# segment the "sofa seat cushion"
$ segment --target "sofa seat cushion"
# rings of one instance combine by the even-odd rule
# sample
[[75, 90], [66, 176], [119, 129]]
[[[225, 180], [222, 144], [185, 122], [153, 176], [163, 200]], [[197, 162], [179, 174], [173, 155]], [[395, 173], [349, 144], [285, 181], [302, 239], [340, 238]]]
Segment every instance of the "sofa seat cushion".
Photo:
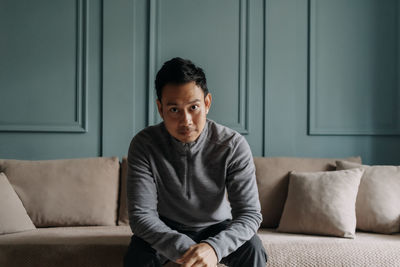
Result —
[[274, 229], [260, 229], [258, 233], [268, 254], [268, 266], [400, 266], [400, 234], [390, 235], [379, 234], [360, 232], [356, 232], [355, 239], [347, 239], [336, 237], [332, 237], [308, 235], [283, 233], [278, 232]]
[[[94, 226], [90, 227], [72, 227], [40, 228], [30, 231], [4, 235], [0, 237], [0, 266], [38, 267], [45, 266], [51, 267], [88, 266], [108, 267], [117, 266], [122, 266], [123, 257], [128, 247], [132, 233], [129, 226]], [[258, 233], [268, 254], [268, 266], [400, 266], [400, 234], [391, 235], [357, 232], [355, 239], [350, 239], [296, 234], [280, 233], [273, 229], [260, 229]]]
[[37, 267], [47, 266], [68, 267], [72, 266], [76, 267], [93, 266], [123, 266], [123, 257], [128, 247], [132, 233], [129, 226], [90, 226], [88, 227], [70, 227], [38, 228], [31, 231], [9, 234], [0, 236], [0, 266], [23, 266]]

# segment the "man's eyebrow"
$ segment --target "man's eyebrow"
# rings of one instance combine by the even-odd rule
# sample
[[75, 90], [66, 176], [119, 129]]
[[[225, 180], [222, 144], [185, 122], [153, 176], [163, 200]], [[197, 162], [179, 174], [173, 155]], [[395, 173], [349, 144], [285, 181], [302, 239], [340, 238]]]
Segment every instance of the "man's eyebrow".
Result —
[[[202, 101], [200, 99], [196, 99], [187, 103], [184, 104], [186, 105], [191, 104]], [[174, 102], [167, 102], [167, 106], [175, 106], [178, 105]]]

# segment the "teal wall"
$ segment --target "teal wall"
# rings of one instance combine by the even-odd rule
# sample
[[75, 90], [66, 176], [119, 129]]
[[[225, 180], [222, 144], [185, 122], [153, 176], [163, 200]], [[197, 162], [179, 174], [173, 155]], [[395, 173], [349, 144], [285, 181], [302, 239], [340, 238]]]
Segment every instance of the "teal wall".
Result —
[[126, 155], [131, 137], [145, 126], [161, 121], [155, 109], [154, 77], [163, 62], [175, 56], [189, 58], [205, 69], [213, 99], [210, 118], [237, 130], [246, 137], [255, 156], [343, 157], [361, 155], [364, 162], [371, 164], [400, 164], [400, 81], [399, 77], [400, 55], [400, 0], [356, 0], [157, 0], [94, 0], [56, 1], [0, 0], [0, 158], [41, 159]]

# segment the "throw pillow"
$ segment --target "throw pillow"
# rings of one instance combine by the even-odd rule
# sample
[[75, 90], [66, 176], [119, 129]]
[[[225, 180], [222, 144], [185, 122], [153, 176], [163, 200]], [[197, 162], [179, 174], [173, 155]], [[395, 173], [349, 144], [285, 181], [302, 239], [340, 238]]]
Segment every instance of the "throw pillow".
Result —
[[288, 195], [278, 229], [277, 230], [281, 232], [286, 232], [325, 235], [354, 238], [356, 225], [355, 205], [358, 188], [363, 171], [359, 169], [323, 172], [290, 172], [289, 181]]
[[289, 171], [307, 172], [330, 171], [336, 170], [335, 160], [344, 160], [354, 162], [361, 163], [361, 157], [339, 158], [313, 158], [291, 157], [255, 157], [254, 161], [256, 168], [256, 176], [263, 219], [261, 226], [267, 228], [274, 228], [278, 227], [284, 207], [285, 201], [287, 197], [287, 192], [289, 181]]
[[360, 168], [364, 169], [365, 171], [362, 177], [356, 203], [357, 228], [364, 231], [368, 231], [386, 234], [395, 233], [400, 231], [400, 166], [374, 166], [362, 165], [345, 161], [337, 161], [337, 168], [343, 170], [343, 169]]
[[21, 201], [11, 185], [8, 180], [4, 173], [0, 173], [0, 235], [5, 234], [19, 232], [23, 231], [36, 229], [34, 225], [28, 215]]

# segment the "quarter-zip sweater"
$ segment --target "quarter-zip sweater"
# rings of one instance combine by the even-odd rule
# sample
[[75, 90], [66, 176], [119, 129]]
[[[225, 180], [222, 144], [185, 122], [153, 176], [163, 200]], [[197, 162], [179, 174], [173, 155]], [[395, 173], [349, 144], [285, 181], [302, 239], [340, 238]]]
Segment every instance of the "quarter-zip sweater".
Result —
[[[197, 231], [227, 219], [232, 219], [228, 228], [213, 236], [203, 240], [214, 248], [218, 261], [233, 252], [254, 235], [259, 227], [262, 219], [255, 176], [255, 169], [250, 148], [244, 137], [235, 131], [219, 124], [211, 120], [207, 120], [204, 128], [197, 140], [191, 143], [182, 143], [169, 134], [163, 123], [145, 128], [132, 139], [128, 153], [127, 195], [130, 226], [134, 234], [146, 241], [160, 254], [173, 261], [181, 257], [192, 245], [196, 244], [192, 239], [179, 231]], [[159, 217], [166, 218], [176, 222], [180, 225], [179, 229], [171, 229]]]

